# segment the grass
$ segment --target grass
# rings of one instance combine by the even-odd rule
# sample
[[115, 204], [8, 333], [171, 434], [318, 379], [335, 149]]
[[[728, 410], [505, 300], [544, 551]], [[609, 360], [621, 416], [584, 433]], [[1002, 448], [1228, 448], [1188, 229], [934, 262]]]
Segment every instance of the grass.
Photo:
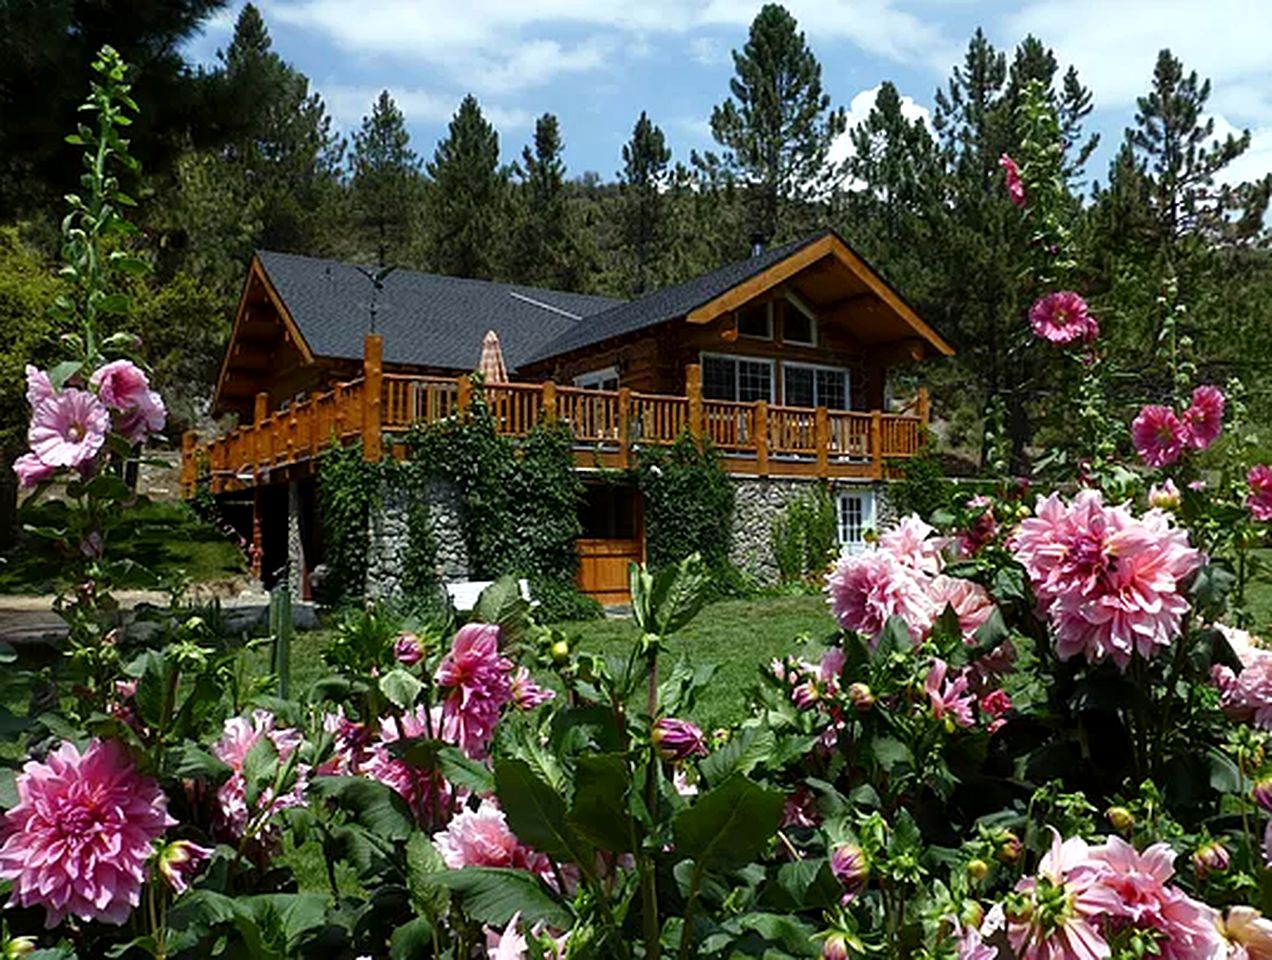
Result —
[[[241, 551], [212, 525], [201, 519], [184, 503], [153, 502], [129, 511], [129, 530], [120, 532], [107, 544], [110, 559], [135, 561], [156, 574], [162, 582], [183, 575], [190, 583], [204, 583], [244, 575], [246, 568]], [[34, 550], [20, 542], [0, 559], [0, 594], [49, 593], [56, 589], [56, 567], [43, 558], [43, 551]], [[52, 514], [48, 504], [40, 504], [22, 517], [24, 524], [37, 525], [48, 522]]]

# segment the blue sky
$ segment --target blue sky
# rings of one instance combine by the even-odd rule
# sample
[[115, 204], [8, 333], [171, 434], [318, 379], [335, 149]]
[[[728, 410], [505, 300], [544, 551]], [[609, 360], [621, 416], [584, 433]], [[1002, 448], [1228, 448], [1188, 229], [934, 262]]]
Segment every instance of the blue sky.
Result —
[[[727, 96], [732, 49], [741, 47], [760, 0], [258, 0], [278, 51], [307, 74], [343, 131], [354, 129], [380, 90], [388, 88], [406, 114], [416, 152], [428, 158], [462, 95], [473, 92], [499, 131], [505, 160], [515, 159], [531, 133], [534, 117], [548, 110], [561, 118], [570, 173], [593, 170], [610, 179], [621, 164], [620, 150], [642, 108], [665, 130], [676, 160], [712, 145], [707, 119], [713, 106]], [[1000, 47], [1010, 48], [1031, 31], [1053, 48], [1064, 65], [1076, 64], [1098, 107], [1090, 124], [1106, 141], [1087, 173], [1103, 180], [1111, 148], [1133, 116], [1136, 96], [1146, 90], [1158, 49], [1167, 45], [1191, 68], [1213, 80], [1212, 110], [1219, 132], [1250, 128], [1254, 146], [1233, 170], [1233, 180], [1257, 177], [1272, 169], [1272, 60], [1266, 41], [1272, 34], [1272, 2], [1253, 0], [1034, 0], [1018, 3], [963, 0], [791, 0], [785, 5], [795, 15], [823, 66], [823, 80], [835, 103], [850, 108], [850, 122], [866, 115], [881, 80], [893, 80], [916, 115], [925, 114], [977, 25]], [[209, 63], [227, 42], [242, 2], [234, 0], [189, 47], [191, 57]]]

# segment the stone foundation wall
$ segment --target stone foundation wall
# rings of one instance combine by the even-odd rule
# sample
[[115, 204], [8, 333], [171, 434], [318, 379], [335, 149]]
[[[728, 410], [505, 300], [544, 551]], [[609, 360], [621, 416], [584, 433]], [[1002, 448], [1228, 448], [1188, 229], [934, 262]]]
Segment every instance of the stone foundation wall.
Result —
[[[400, 487], [387, 487], [383, 490], [380, 509], [372, 514], [368, 532], [367, 596], [393, 598], [402, 596], [405, 565], [409, 550], [409, 492]], [[449, 482], [433, 481], [427, 488], [428, 515], [434, 541], [437, 572], [443, 581], [459, 581], [468, 579], [469, 569], [467, 550], [461, 520], [461, 507], [457, 492]]]

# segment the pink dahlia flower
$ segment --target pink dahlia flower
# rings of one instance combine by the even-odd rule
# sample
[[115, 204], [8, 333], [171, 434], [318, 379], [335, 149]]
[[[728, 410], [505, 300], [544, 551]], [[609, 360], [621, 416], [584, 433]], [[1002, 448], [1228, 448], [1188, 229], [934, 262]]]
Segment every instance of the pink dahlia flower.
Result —
[[1012, 708], [1012, 702], [1010, 696], [1005, 690], [998, 688], [987, 693], [979, 699], [979, 706], [984, 713], [991, 718], [987, 728], [988, 732], [992, 735], [1004, 726], [1008, 720], [1006, 716]]
[[43, 401], [53, 399], [56, 392], [47, 373], [27, 363], [25, 370], [25, 374], [27, 386], [26, 397], [28, 404], [33, 410]]
[[927, 633], [937, 613], [928, 592], [924, 576], [915, 569], [900, 562], [893, 553], [882, 549], [872, 549], [859, 554], [844, 554], [827, 580], [826, 591], [834, 618], [843, 629], [861, 633], [874, 640], [882, 631], [889, 617], [894, 615], [902, 618], [913, 635], [919, 637]]
[[990, 944], [985, 943], [980, 932], [976, 927], [968, 926], [959, 931], [956, 936], [957, 960], [997, 960], [999, 953], [998, 949]]
[[1272, 467], [1261, 464], [1250, 468], [1247, 475], [1247, 480], [1249, 491], [1247, 498], [1247, 505], [1255, 519], [1262, 521], [1272, 521]]
[[451, 819], [444, 830], [433, 835], [434, 843], [448, 867], [458, 869], [468, 866], [501, 867], [525, 870], [540, 875], [555, 885], [551, 861], [547, 856], [521, 843], [508, 827], [505, 816], [495, 800], [485, 797], [476, 810], [465, 808]]
[[1005, 186], [1010, 202], [1017, 207], [1024, 208], [1026, 201], [1026, 193], [1019, 166], [1007, 153], [1000, 155], [999, 164], [1004, 172]]
[[418, 637], [412, 633], [402, 633], [397, 638], [394, 644], [394, 657], [401, 663], [407, 666], [411, 666], [419, 662], [424, 657], [424, 649]]
[[1226, 944], [1226, 953], [1221, 955], [1228, 960], [1272, 960], [1272, 922], [1265, 918], [1254, 907], [1237, 905], [1228, 908], [1227, 916], [1219, 922], [1219, 932]]
[[110, 425], [109, 413], [96, 396], [86, 391], [71, 388], [35, 406], [28, 433], [28, 441], [32, 451], [41, 462], [52, 467], [79, 467], [94, 458], [102, 448]]
[[188, 889], [190, 881], [197, 875], [203, 864], [214, 852], [211, 848], [204, 847], [187, 840], [178, 840], [164, 846], [157, 857], [160, 874], [176, 895], [180, 895]]
[[966, 504], [968, 511], [979, 510], [979, 512], [964, 531], [960, 532], [958, 539], [959, 553], [964, 556], [972, 556], [989, 543], [993, 541], [998, 534], [998, 525], [993, 508], [993, 500], [983, 495], [978, 495], [971, 498]]
[[849, 842], [838, 845], [832, 852], [830, 862], [832, 873], [845, 889], [841, 899], [841, 905], [847, 905], [864, 890], [870, 873], [867, 855], [858, 844]]
[[[398, 793], [421, 822], [429, 823], [438, 813], [438, 801], [444, 794], [447, 784], [439, 772], [426, 770], [394, 755], [389, 745], [402, 740], [429, 738], [455, 743], [456, 725], [446, 726], [442, 707], [434, 707], [431, 713], [422, 705], [411, 712], [400, 716], [386, 716], [380, 720], [378, 738], [368, 746], [364, 761], [359, 766], [356, 772], [387, 785]], [[456, 793], [456, 800], [462, 796]]]
[[1181, 501], [1181, 493], [1172, 480], [1168, 477], [1161, 485], [1151, 485], [1148, 494], [1148, 502], [1150, 507], [1168, 511], [1173, 511], [1179, 508]]
[[[529, 945], [526, 938], [518, 930], [520, 923], [520, 911], [511, 917], [503, 932], [496, 932], [486, 927], [488, 960], [525, 960], [529, 955]], [[569, 931], [555, 938], [545, 934], [544, 925], [540, 922], [529, 931], [529, 936], [534, 939], [538, 948], [533, 955], [548, 960], [561, 960], [566, 954], [566, 948], [569, 937]]]
[[1247, 631], [1216, 624], [1242, 664], [1239, 674], [1223, 664], [1215, 664], [1210, 672], [1212, 681], [1219, 690], [1221, 707], [1231, 719], [1248, 722], [1266, 731], [1272, 731], [1272, 651], [1265, 649]]
[[1065, 345], [1077, 342], [1091, 342], [1099, 336], [1098, 322], [1090, 314], [1085, 300], [1077, 293], [1070, 291], [1056, 291], [1040, 298], [1030, 307], [1029, 316], [1032, 329], [1037, 336], [1057, 345]]
[[[226, 721], [222, 736], [213, 747], [213, 753], [231, 768], [233, 775], [218, 788], [217, 796], [218, 805], [213, 814], [213, 827], [222, 836], [232, 841], [241, 839], [250, 821], [261, 815], [268, 821], [284, 810], [305, 805], [304, 792], [307, 784], [308, 768], [298, 765], [294, 784], [275, 797], [273, 787], [266, 787], [256, 802], [256, 809], [249, 810], [246, 799], [247, 784], [243, 772], [245, 758], [252, 748], [263, 739], [268, 738], [274, 745], [280, 763], [284, 763], [302, 742], [302, 735], [294, 729], [276, 727], [274, 715], [265, 710], [256, 710], [251, 718], [233, 717]], [[261, 849], [269, 849], [277, 839], [277, 825], [268, 823], [256, 833]]]
[[1100, 885], [1115, 894], [1120, 904], [1111, 914], [1126, 920], [1136, 929], [1157, 931], [1163, 935], [1160, 943], [1164, 960], [1209, 960], [1222, 954], [1222, 945], [1217, 926], [1218, 915], [1211, 907], [1193, 899], [1168, 883], [1174, 875], [1174, 853], [1168, 843], [1155, 844], [1140, 852], [1119, 837], [1110, 836], [1104, 844], [1090, 849], [1090, 862], [1101, 867]]
[[924, 682], [924, 688], [928, 696], [934, 717], [938, 720], [944, 720], [948, 717], [952, 723], [965, 728], [973, 725], [975, 699], [968, 691], [969, 682], [966, 676], [960, 673], [955, 675], [953, 679], [947, 679], [948, 665], [943, 659], [935, 658]]
[[33, 453], [28, 452], [17, 458], [13, 464], [13, 470], [17, 476], [20, 489], [29, 489], [49, 480], [55, 476], [58, 468], [45, 464]]
[[1141, 518], [1134, 517], [1126, 506], [1106, 507], [1098, 491], [1081, 491], [1068, 506], [1055, 493], [1038, 503], [1034, 517], [1023, 521], [1013, 541], [1014, 554], [1030, 576], [1035, 593], [1056, 634], [1058, 655], [1065, 660], [1081, 654], [1091, 663], [1109, 658], [1124, 670], [1135, 651], [1147, 658], [1174, 642], [1189, 601], [1180, 593], [1180, 582], [1203, 563], [1202, 555], [1189, 545], [1187, 531], [1171, 527], [1167, 514], [1152, 509]]
[[138, 904], [154, 842], [176, 821], [167, 814], [167, 798], [154, 780], [138, 773], [126, 750], [116, 742], [93, 740], [82, 756], [73, 744], [66, 741], [42, 763], [28, 762], [16, 781], [19, 803], [4, 813], [4, 842], [0, 850], [0, 878], [13, 881], [13, 901], [22, 906], [45, 906], [47, 927], [53, 928], [70, 915], [83, 920], [123, 924]]
[[705, 756], [708, 752], [702, 731], [697, 725], [687, 721], [664, 717], [656, 721], [651, 732], [651, 741], [662, 758], [670, 762], [678, 762], [697, 756]]
[[943, 551], [950, 545], [949, 538], [931, 536], [936, 530], [915, 514], [910, 514], [878, 538], [878, 548], [893, 555], [900, 563], [922, 573], [933, 575], [938, 574], [944, 565]]
[[1203, 385], [1194, 389], [1191, 404], [1181, 417], [1188, 436], [1188, 445], [1196, 449], [1205, 450], [1220, 436], [1225, 408], [1225, 396], [1219, 388], [1212, 385]]
[[524, 711], [532, 710], [554, 699], [556, 695], [555, 691], [541, 686], [534, 681], [528, 669], [524, 666], [519, 666], [511, 681], [511, 689], [513, 701], [517, 709]]
[[455, 733], [455, 740], [468, 755], [476, 759], [485, 758], [502, 707], [512, 700], [511, 677], [513, 663], [499, 654], [499, 628], [493, 625], [467, 624], [456, 634], [451, 648], [439, 666], [435, 678], [438, 685], [451, 691], [444, 701], [445, 726]]
[[931, 595], [937, 615], [943, 614], [947, 606], [953, 609], [958, 618], [963, 638], [967, 643], [974, 643], [976, 631], [988, 620], [995, 607], [987, 592], [978, 584], [969, 580], [941, 575], [932, 580]]
[[1188, 440], [1188, 430], [1168, 407], [1158, 405], [1145, 405], [1131, 424], [1132, 441], [1140, 457], [1148, 466], [1158, 468], [1170, 465], [1178, 461]]
[[1111, 949], [1099, 930], [1101, 920], [1117, 911], [1121, 905], [1117, 894], [1101, 884], [1103, 869], [1091, 862], [1089, 846], [1080, 837], [1063, 840], [1054, 829], [1052, 845], [1040, 862], [1037, 875], [1020, 880], [1015, 890], [1027, 896], [1023, 912], [1009, 912], [1007, 919], [1007, 936], [1015, 955], [1023, 960], [1105, 960], [1111, 956]]

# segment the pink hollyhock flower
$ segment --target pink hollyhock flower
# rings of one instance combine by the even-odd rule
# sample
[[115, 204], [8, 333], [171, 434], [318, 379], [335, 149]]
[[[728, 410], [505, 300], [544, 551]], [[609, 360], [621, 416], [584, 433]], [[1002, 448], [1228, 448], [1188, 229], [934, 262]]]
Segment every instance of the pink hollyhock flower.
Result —
[[147, 396], [150, 392], [150, 385], [146, 374], [129, 360], [122, 359], [106, 363], [90, 376], [90, 385], [96, 389], [102, 402], [112, 409], [119, 411], [127, 411], [139, 406], [147, 400]]
[[45, 464], [33, 453], [28, 452], [15, 460], [13, 464], [13, 469], [17, 477], [21, 489], [29, 489], [49, 480], [56, 475], [58, 468]]
[[1208, 448], [1221, 434], [1225, 405], [1225, 396], [1219, 388], [1211, 385], [1202, 385], [1193, 390], [1191, 406], [1180, 416], [1187, 432], [1189, 446], [1201, 450]]
[[435, 677], [438, 686], [452, 690], [443, 703], [445, 727], [455, 734], [454, 739], [468, 755], [478, 760], [485, 757], [502, 707], [512, 700], [511, 677], [513, 663], [499, 654], [499, 628], [493, 625], [467, 624], [455, 635], [451, 649], [440, 664]]
[[1248, 490], [1247, 505], [1255, 519], [1261, 521], [1272, 521], [1272, 467], [1261, 464], [1250, 468], [1247, 475]]
[[951, 680], [946, 679], [948, 667], [945, 661], [935, 657], [925, 680], [924, 685], [934, 716], [938, 720], [944, 720], [947, 716], [957, 725], [964, 728], [972, 726], [974, 722], [973, 710], [976, 698], [968, 693], [968, 678], [960, 673]]
[[894, 615], [902, 618], [913, 635], [917, 637], [927, 634], [937, 613], [920, 572], [902, 563], [889, 550], [873, 549], [857, 554], [844, 554], [827, 580], [826, 591], [834, 618], [843, 629], [859, 632], [874, 640], [882, 631], [888, 618]]
[[545, 855], [521, 843], [508, 827], [505, 816], [494, 799], [484, 798], [476, 810], [465, 808], [453, 817], [444, 830], [433, 835], [434, 844], [448, 867], [458, 869], [468, 866], [500, 867], [525, 870], [543, 877], [555, 888], [556, 884], [550, 859]]
[[1125, 918], [1137, 929], [1158, 931], [1163, 934], [1161, 945], [1163, 960], [1207, 960], [1222, 955], [1222, 945], [1217, 926], [1218, 917], [1213, 908], [1189, 897], [1177, 888], [1167, 885], [1174, 874], [1174, 853], [1168, 843], [1155, 844], [1140, 852], [1119, 837], [1110, 836], [1103, 845], [1091, 848], [1089, 862], [1102, 867], [1100, 884], [1118, 897], [1119, 906], [1111, 915]]
[[967, 643], [974, 643], [976, 631], [988, 620], [995, 608], [993, 602], [983, 587], [969, 580], [941, 575], [932, 580], [931, 595], [937, 615], [943, 614], [947, 606], [952, 607], [958, 618], [963, 638]]
[[125, 748], [112, 741], [93, 740], [82, 755], [71, 742], [64, 743], [43, 762], [28, 761], [16, 781], [18, 804], [4, 813], [4, 841], [0, 851], [0, 878], [13, 881], [13, 902], [25, 907], [42, 906], [46, 909], [46, 927], [55, 927], [69, 915], [84, 920], [123, 924], [138, 904], [154, 842], [176, 821], [167, 814], [167, 798], [154, 780], [138, 773]]
[[999, 164], [1004, 171], [1005, 185], [1010, 202], [1017, 207], [1024, 208], [1026, 201], [1026, 196], [1024, 184], [1020, 174], [1020, 168], [1007, 153], [1000, 155]]
[[1148, 495], [1148, 502], [1151, 507], [1172, 512], [1180, 507], [1181, 501], [1180, 491], [1171, 479], [1167, 478], [1161, 485], [1151, 485]]
[[424, 657], [424, 649], [417, 636], [411, 633], [402, 633], [397, 638], [394, 644], [394, 655], [398, 662], [408, 666], [418, 663]]
[[1037, 336], [1057, 345], [1065, 345], [1077, 342], [1091, 342], [1099, 336], [1098, 322], [1090, 314], [1087, 304], [1079, 294], [1071, 291], [1056, 291], [1040, 298], [1030, 307], [1029, 316], [1032, 329]]
[[513, 701], [517, 709], [524, 711], [531, 710], [554, 699], [556, 695], [555, 691], [538, 685], [532, 678], [528, 669], [524, 666], [519, 666], [511, 681], [511, 689]]
[[97, 397], [86, 391], [71, 388], [39, 404], [34, 410], [28, 432], [28, 441], [32, 451], [42, 463], [52, 467], [79, 467], [94, 458], [103, 446], [110, 427], [110, 415]]
[[1148, 466], [1158, 468], [1172, 464], [1178, 461], [1188, 440], [1188, 431], [1171, 410], [1161, 405], [1145, 405], [1131, 424], [1132, 440], [1138, 454]]
[[166, 422], [166, 409], [160, 395], [153, 391], [149, 391], [138, 405], [125, 412], [117, 418], [115, 426], [117, 432], [133, 444], [142, 443], [150, 436], [162, 431]]
[[56, 393], [47, 373], [27, 363], [25, 373], [27, 386], [26, 397], [28, 404], [33, 410], [44, 401], [53, 399]]
[[[304, 792], [307, 786], [308, 768], [301, 764], [296, 768], [295, 783], [276, 797], [272, 786], [264, 789], [256, 803], [256, 809], [248, 810], [246, 798], [247, 785], [243, 772], [244, 762], [251, 749], [260, 741], [267, 738], [273, 743], [280, 763], [284, 763], [302, 742], [302, 735], [294, 729], [276, 727], [274, 715], [265, 710], [255, 710], [251, 718], [233, 717], [225, 722], [222, 736], [213, 747], [213, 753], [231, 768], [232, 774], [217, 790], [218, 807], [213, 811], [213, 828], [222, 836], [232, 841], [241, 839], [250, 822], [263, 812], [267, 822], [284, 810], [305, 805]], [[278, 839], [277, 825], [268, 823], [256, 833], [256, 846], [262, 850], [269, 850]]]
[[1016, 891], [1025, 895], [1024, 909], [1009, 909], [1007, 916], [1007, 936], [1015, 955], [1022, 960], [1105, 960], [1111, 956], [1111, 949], [1099, 931], [1100, 920], [1119, 910], [1119, 896], [1101, 883], [1102, 869], [1091, 862], [1089, 848], [1085, 841], [1076, 837], [1063, 841], [1054, 829], [1052, 845], [1040, 862], [1037, 875], [1019, 880]]
[[177, 840], [164, 846], [157, 858], [160, 874], [177, 896], [188, 890], [190, 881], [196, 876], [203, 864], [214, 852], [211, 848], [204, 847], [187, 840]]
[[864, 889], [869, 877], [869, 863], [865, 851], [855, 843], [848, 842], [839, 845], [832, 851], [830, 862], [832, 873], [845, 889], [840, 903], [845, 906], [858, 896]]
[[706, 756], [708, 752], [701, 729], [693, 723], [673, 718], [664, 717], [655, 721], [651, 734], [651, 740], [660, 756], [665, 760], [671, 762], [679, 762], [695, 756]]
[[1108, 658], [1125, 670], [1134, 651], [1147, 658], [1174, 642], [1189, 601], [1180, 593], [1180, 582], [1202, 564], [1203, 556], [1189, 545], [1187, 531], [1171, 527], [1168, 516], [1155, 509], [1136, 519], [1125, 505], [1106, 507], [1098, 490], [1081, 491], [1068, 506], [1055, 494], [1038, 503], [1034, 517], [1024, 520], [1012, 541], [1015, 556], [1029, 574], [1035, 593], [1057, 636], [1057, 653], [1065, 660], [1081, 654], [1092, 663]]
[[1272, 922], [1265, 918], [1254, 907], [1238, 905], [1228, 908], [1227, 916], [1219, 922], [1219, 932], [1226, 944], [1225, 960], [1272, 960]]
[[922, 573], [936, 576], [944, 565], [943, 551], [951, 544], [948, 538], [931, 536], [936, 530], [915, 514], [911, 514], [901, 520], [891, 529], [880, 535], [878, 542], [879, 549], [890, 553], [902, 564]]

